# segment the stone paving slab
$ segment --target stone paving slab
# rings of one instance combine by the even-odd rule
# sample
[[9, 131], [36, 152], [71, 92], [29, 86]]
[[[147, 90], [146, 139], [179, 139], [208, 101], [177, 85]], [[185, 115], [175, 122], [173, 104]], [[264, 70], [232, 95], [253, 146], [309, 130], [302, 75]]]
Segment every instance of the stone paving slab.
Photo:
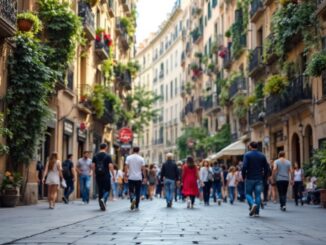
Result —
[[27, 207], [20, 207], [13, 209], [0, 209], [0, 217], [6, 221], [0, 223], [0, 243], [17, 244], [130, 244], [171, 244], [175, 245], [184, 244], [248, 244], [252, 245], [279, 244], [326, 245], [326, 210], [313, 206], [296, 207], [290, 202], [286, 213], [280, 211], [277, 204], [269, 204], [261, 213], [261, 217], [253, 218], [248, 216], [248, 206], [243, 203], [235, 203], [235, 205], [224, 204], [220, 207], [215, 204], [208, 207], [198, 204], [194, 210], [186, 209], [186, 203], [175, 203], [172, 209], [167, 209], [163, 200], [157, 199], [153, 201], [143, 201], [140, 206], [140, 212], [128, 211], [129, 201], [123, 200], [109, 203], [109, 211], [100, 213], [96, 200], [89, 205], [83, 206], [78, 202], [69, 205], [59, 204], [56, 210], [46, 209], [46, 204]]

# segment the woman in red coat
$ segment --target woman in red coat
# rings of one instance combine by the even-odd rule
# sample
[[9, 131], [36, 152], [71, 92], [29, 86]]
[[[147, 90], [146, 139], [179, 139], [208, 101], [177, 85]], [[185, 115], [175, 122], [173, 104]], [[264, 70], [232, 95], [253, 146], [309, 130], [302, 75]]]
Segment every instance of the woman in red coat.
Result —
[[198, 172], [198, 170], [195, 165], [193, 157], [189, 156], [187, 159], [186, 164], [183, 168], [182, 178], [183, 188], [182, 192], [183, 194], [187, 199], [187, 208], [193, 208], [195, 200], [195, 198], [199, 193], [198, 188], [197, 181], [199, 177]]

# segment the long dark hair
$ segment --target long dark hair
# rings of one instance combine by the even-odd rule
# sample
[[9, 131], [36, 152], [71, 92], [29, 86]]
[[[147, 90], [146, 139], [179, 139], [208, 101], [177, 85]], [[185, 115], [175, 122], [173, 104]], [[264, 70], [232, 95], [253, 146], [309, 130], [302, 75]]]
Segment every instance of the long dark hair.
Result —
[[190, 168], [194, 168], [195, 167], [195, 163], [193, 157], [192, 156], [188, 156], [186, 162], [187, 162], [187, 166]]
[[48, 169], [53, 170], [54, 168], [54, 166], [58, 159], [58, 154], [55, 152], [53, 152], [50, 157], [49, 161], [49, 165]]

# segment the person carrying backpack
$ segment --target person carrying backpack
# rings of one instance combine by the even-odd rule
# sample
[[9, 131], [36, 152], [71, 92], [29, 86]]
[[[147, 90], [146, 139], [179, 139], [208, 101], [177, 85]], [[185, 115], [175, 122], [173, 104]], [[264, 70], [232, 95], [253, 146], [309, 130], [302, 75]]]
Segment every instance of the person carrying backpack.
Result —
[[223, 175], [222, 170], [216, 161], [215, 163], [214, 161], [214, 165], [212, 169], [213, 175], [213, 185], [212, 183], [213, 191], [213, 198], [215, 203], [218, 202], [218, 205], [221, 205], [222, 195], [222, 179]]
[[100, 146], [100, 152], [96, 154], [93, 158], [92, 163], [93, 161], [93, 169], [95, 173], [96, 181], [98, 189], [98, 195], [99, 205], [101, 210], [104, 211], [106, 210], [106, 206], [107, 200], [108, 199], [111, 187], [111, 177], [110, 170], [112, 173], [113, 169], [112, 159], [110, 155], [106, 153], [107, 149], [107, 145], [103, 142]]
[[72, 161], [73, 154], [68, 154], [67, 158], [62, 164], [62, 175], [66, 182], [66, 187], [64, 190], [64, 195], [62, 198], [63, 202], [66, 204], [70, 203], [69, 202], [69, 196], [73, 193], [74, 189], [74, 181], [76, 174], [73, 162]]

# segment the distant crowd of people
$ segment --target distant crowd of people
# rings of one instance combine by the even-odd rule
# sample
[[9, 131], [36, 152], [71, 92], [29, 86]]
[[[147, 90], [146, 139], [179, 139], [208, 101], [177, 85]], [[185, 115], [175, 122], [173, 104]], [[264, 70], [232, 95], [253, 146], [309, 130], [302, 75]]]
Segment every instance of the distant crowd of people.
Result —
[[75, 166], [73, 162], [71, 153], [62, 164], [58, 159], [57, 153], [52, 153], [42, 176], [42, 182], [48, 185], [48, 194], [49, 208], [54, 209], [59, 186], [64, 187], [63, 202], [68, 204], [70, 196], [74, 191], [75, 178], [79, 178], [81, 197], [84, 204], [89, 203], [90, 196], [91, 176], [95, 176], [97, 187], [99, 205], [101, 210], [106, 211], [108, 199], [115, 200], [119, 198], [128, 198], [130, 202], [130, 210], [139, 210], [140, 200], [147, 199], [151, 200], [155, 197], [165, 198], [167, 207], [172, 208], [174, 201], [184, 201], [187, 208], [194, 208], [196, 197], [206, 206], [210, 205], [211, 199], [219, 205], [228, 201], [232, 206], [236, 200], [243, 202], [247, 200], [250, 216], [259, 216], [261, 208], [270, 200], [276, 203], [277, 192], [279, 197], [280, 209], [286, 211], [287, 196], [288, 186], [292, 185], [295, 205], [303, 205], [304, 200], [314, 202], [315, 198], [316, 178], [311, 178], [305, 189], [304, 180], [304, 170], [296, 163], [293, 168], [290, 161], [286, 159], [283, 151], [279, 153], [279, 158], [269, 163], [264, 154], [257, 150], [257, 142], [251, 142], [248, 147], [249, 151], [243, 156], [243, 160], [235, 166], [229, 166], [216, 162], [210, 163], [207, 159], [196, 163], [192, 156], [188, 156], [184, 162], [176, 162], [172, 153], [166, 154], [166, 160], [160, 168], [156, 164], [146, 165], [143, 158], [139, 153], [139, 147], [134, 147], [132, 154], [126, 157], [125, 164], [121, 170], [114, 165], [111, 157], [107, 152], [107, 144], [100, 144], [100, 150], [91, 160], [89, 151], [84, 151], [83, 155]]

